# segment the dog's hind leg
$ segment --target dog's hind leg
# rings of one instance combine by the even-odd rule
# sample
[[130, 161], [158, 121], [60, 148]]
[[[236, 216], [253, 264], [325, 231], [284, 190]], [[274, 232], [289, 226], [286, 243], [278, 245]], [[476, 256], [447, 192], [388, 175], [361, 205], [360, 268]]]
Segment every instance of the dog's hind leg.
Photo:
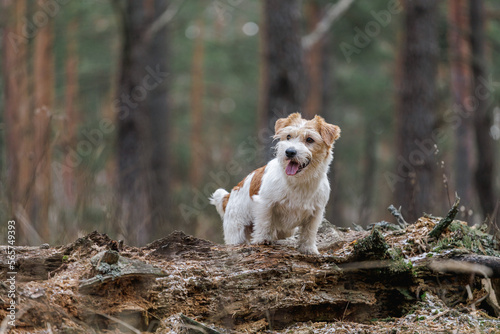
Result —
[[224, 235], [225, 243], [230, 245], [233, 244], [243, 244], [249, 242], [246, 235], [246, 229], [245, 227], [247, 222], [243, 220], [239, 219], [233, 215], [231, 215], [231, 212], [226, 212], [223, 221]]

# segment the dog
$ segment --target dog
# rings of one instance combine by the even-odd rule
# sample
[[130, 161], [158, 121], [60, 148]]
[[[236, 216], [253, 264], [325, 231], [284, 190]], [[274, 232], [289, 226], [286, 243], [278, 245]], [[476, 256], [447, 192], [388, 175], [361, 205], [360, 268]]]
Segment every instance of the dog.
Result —
[[299, 113], [294, 113], [285, 118], [278, 119], [275, 124], [274, 140], [279, 140], [275, 147], [275, 157], [266, 165], [252, 172], [228, 193], [225, 189], [217, 189], [210, 198], [210, 203], [215, 206], [223, 221], [225, 244], [241, 244], [246, 243], [259, 244], [287, 238], [295, 234], [296, 230], [300, 230], [297, 249], [304, 254], [319, 254], [316, 244], [316, 233], [323, 218], [330, 191], [330, 187], [327, 175], [333, 156], [333, 147], [341, 132], [340, 127], [327, 123], [321, 116], [316, 116], [311, 120], [304, 120]]

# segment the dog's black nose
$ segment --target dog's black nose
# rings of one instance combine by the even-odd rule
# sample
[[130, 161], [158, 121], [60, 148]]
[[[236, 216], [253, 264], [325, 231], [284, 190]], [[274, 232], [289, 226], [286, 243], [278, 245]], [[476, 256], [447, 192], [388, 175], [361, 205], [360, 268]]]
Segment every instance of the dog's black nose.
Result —
[[291, 148], [286, 149], [285, 153], [288, 158], [292, 158], [296, 156], [297, 154], [297, 152], [295, 148], [291, 147]]

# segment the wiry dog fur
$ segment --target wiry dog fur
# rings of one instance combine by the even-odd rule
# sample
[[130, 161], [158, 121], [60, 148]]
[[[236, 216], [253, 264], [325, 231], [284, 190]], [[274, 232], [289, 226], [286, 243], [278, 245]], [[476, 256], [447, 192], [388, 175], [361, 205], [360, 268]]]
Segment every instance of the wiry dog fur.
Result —
[[291, 237], [299, 228], [299, 251], [309, 254], [319, 254], [315, 242], [317, 230], [323, 218], [330, 191], [327, 173], [333, 157], [333, 144], [340, 136], [340, 130], [338, 126], [326, 123], [322, 117], [318, 116], [311, 120], [304, 120], [299, 113], [295, 113], [286, 118], [278, 119], [275, 125], [275, 139], [280, 140], [275, 147], [276, 157], [265, 166], [258, 169], [250, 174], [228, 193], [224, 188], [216, 190], [209, 201], [215, 206], [223, 221], [225, 244], [260, 243]]

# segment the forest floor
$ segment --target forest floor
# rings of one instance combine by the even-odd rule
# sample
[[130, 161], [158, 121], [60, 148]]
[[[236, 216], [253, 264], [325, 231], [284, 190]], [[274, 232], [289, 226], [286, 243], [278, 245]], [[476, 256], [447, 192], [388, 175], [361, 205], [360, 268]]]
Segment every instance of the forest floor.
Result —
[[[488, 231], [487, 225], [476, 228], [455, 220], [438, 239], [427, 236], [440, 219], [435, 217], [423, 217], [407, 227], [382, 222], [370, 230], [339, 229], [324, 221], [318, 234], [319, 256], [301, 254], [295, 250], [293, 239], [272, 245], [224, 246], [177, 232], [141, 248], [125, 246], [101, 233], [94, 232], [68, 245], [57, 247], [17, 247], [16, 286], [16, 327], [10, 327], [8, 323], [9, 290], [6, 259], [0, 258], [0, 319], [5, 319], [0, 326], [0, 333], [317, 333], [500, 333], [499, 305], [500, 289], [499, 241], [497, 231]], [[0, 246], [2, 254], [7, 246]]]

